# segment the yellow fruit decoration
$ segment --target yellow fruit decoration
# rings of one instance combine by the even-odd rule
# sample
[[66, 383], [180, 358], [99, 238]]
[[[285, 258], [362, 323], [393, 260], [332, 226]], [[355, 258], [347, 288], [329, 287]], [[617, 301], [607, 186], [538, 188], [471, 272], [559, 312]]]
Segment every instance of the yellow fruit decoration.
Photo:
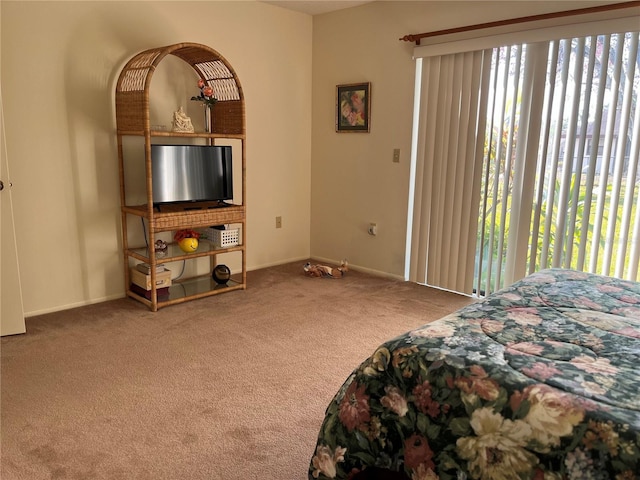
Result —
[[174, 241], [176, 241], [181, 249], [186, 253], [192, 253], [196, 251], [198, 247], [200, 234], [198, 232], [191, 229], [183, 229], [175, 232], [174, 237]]
[[197, 238], [188, 237], [190, 238], [184, 238], [179, 241], [178, 244], [181, 250], [187, 253], [193, 253], [198, 249], [199, 241]]

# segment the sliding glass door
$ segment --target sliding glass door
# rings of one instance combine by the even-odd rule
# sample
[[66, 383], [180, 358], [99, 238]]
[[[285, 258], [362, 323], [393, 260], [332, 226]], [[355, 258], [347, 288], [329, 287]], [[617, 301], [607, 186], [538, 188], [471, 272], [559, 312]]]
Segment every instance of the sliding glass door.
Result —
[[482, 296], [510, 284], [531, 272], [550, 267], [569, 268], [639, 281], [640, 247], [640, 60], [638, 32], [612, 33], [523, 43], [511, 42], [483, 50], [430, 55], [417, 59], [416, 96], [412, 181], [409, 218], [407, 278], [413, 281], [460, 292]]
[[640, 82], [640, 61], [637, 32], [567, 39], [547, 43], [497, 48], [493, 51], [483, 171], [476, 258], [475, 291], [481, 294], [492, 291], [536, 270], [553, 267], [570, 268], [631, 279], [638, 279], [640, 220], [638, 200], [640, 173], [638, 169], [640, 112], [638, 101]]

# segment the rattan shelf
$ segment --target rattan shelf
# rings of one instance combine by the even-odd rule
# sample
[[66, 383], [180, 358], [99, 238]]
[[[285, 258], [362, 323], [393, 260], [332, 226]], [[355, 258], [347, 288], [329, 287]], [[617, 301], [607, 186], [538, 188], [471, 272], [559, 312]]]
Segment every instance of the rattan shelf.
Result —
[[[168, 294], [159, 297], [156, 302], [157, 308], [173, 305], [200, 298], [226, 293], [237, 290], [245, 289], [246, 287], [240, 278], [232, 278], [226, 285], [220, 285], [214, 282], [210, 276], [199, 276], [175, 282], [168, 290]], [[145, 298], [128, 289], [127, 294], [131, 297], [145, 304], [152, 310], [155, 303], [149, 299]]]
[[[167, 245], [167, 253], [163, 255], [155, 254], [157, 262], [166, 263], [192, 259], [202, 257], [237, 251], [241, 251], [243, 247], [242, 245], [224, 248], [215, 246], [213, 243], [206, 240], [200, 240], [198, 250], [192, 253], [185, 253], [180, 250], [177, 244], [173, 243]], [[131, 248], [125, 253], [145, 263], [150, 263], [151, 253], [147, 247], [141, 247], [139, 248]]]
[[[216, 51], [207, 46], [193, 43], [182, 43], [168, 46], [149, 49], [134, 55], [124, 66], [117, 81], [115, 97], [116, 117], [116, 131], [118, 147], [125, 287], [127, 295], [145, 304], [154, 312], [161, 307], [220, 293], [246, 288], [246, 188], [245, 107], [243, 91], [235, 71], [226, 59]], [[205, 203], [153, 207], [151, 147], [152, 137], [194, 139], [205, 139], [211, 146], [219, 139], [232, 139], [241, 142], [232, 160], [241, 162], [242, 182], [241, 198], [236, 204], [222, 207]], [[158, 298], [155, 279], [155, 266], [165, 260], [156, 256], [153, 250], [130, 248], [126, 221], [130, 215], [144, 218], [147, 224], [145, 243], [154, 246], [157, 233], [187, 228], [195, 228], [229, 224], [240, 224], [242, 235], [239, 246], [223, 249], [207, 248], [195, 255], [178, 255], [171, 257], [172, 261], [189, 261], [209, 256], [212, 269], [218, 254], [236, 252], [241, 255], [241, 270], [227, 286], [220, 286], [208, 278], [181, 279], [175, 287], [171, 287], [168, 298]], [[218, 100], [214, 108], [210, 108], [212, 131], [188, 133], [152, 129], [150, 119], [150, 98], [149, 91], [152, 77], [158, 64], [169, 55], [179, 58], [191, 66], [199, 78], [212, 87]], [[143, 205], [129, 205], [126, 198], [123, 138], [128, 136], [144, 137], [146, 185], [140, 187], [145, 190], [147, 203]], [[137, 261], [151, 264], [151, 289], [146, 298], [132, 291], [129, 269]]]
[[243, 223], [245, 218], [245, 206], [236, 205], [222, 208], [214, 208], [210, 209], [204, 208], [192, 210], [178, 209], [173, 211], [159, 212], [150, 213], [149, 208], [145, 205], [139, 205], [137, 206], [124, 206], [122, 209], [125, 214], [129, 214], [144, 217], [156, 232], [175, 230], [185, 228], [207, 227], [213, 225], [217, 225]]
[[[214, 139], [218, 138], [223, 139], [238, 139], [242, 140], [246, 138], [244, 134], [224, 134], [212, 132], [213, 133], [199, 132], [189, 133], [179, 132], [175, 132], [164, 130], [158, 130], [156, 131], [152, 130], [148, 132], [151, 137], [194, 138], [205, 138]], [[122, 136], [144, 136], [148, 133], [144, 131], [119, 131], [117, 133]]]

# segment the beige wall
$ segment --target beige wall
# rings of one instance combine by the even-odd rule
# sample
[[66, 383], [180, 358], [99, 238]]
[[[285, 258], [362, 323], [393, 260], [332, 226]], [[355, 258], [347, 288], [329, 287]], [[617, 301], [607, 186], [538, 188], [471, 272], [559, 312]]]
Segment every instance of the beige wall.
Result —
[[[248, 269], [302, 259], [310, 255], [335, 262], [345, 257], [356, 267], [393, 276], [403, 275], [414, 69], [411, 44], [397, 40], [405, 34], [536, 13], [589, 6], [602, 2], [377, 2], [314, 17], [253, 1], [143, 2], [32, 2], [0, 1], [1, 16], [1, 84], [4, 106], [8, 160], [12, 174], [16, 230], [26, 316], [123, 296], [124, 292], [119, 230], [120, 226], [113, 93], [120, 67], [134, 54], [147, 48], [183, 42], [196, 42], [212, 46], [230, 61], [243, 84], [247, 107]], [[370, 134], [337, 134], [334, 130], [336, 84], [372, 81], [372, 117]], [[378, 222], [379, 234], [374, 239], [365, 232], [369, 221]], [[400, 164], [392, 163], [392, 149], [401, 148]], [[275, 216], [283, 216], [283, 229], [275, 229]], [[168, 86], [163, 93], [170, 99], [176, 92]]]
[[[219, 51], [232, 64], [242, 83], [246, 98], [248, 175], [248, 265], [250, 269], [309, 257], [309, 210], [311, 102], [310, 98], [312, 17], [256, 2], [16, 2], [1, 1], [2, 87], [8, 159], [12, 176], [16, 234], [26, 316], [124, 296], [120, 235], [119, 198], [113, 93], [121, 66], [134, 54], [147, 48], [183, 42], [203, 43]], [[275, 230], [275, 216], [283, 216], [283, 228]], [[188, 98], [175, 98], [174, 107], [188, 103]], [[168, 88], [165, 94], [170, 97], [176, 93]]]
[[[414, 76], [413, 44], [397, 40], [406, 35], [535, 14], [589, 7], [607, 2], [579, 1], [557, 2], [531, 1], [481, 1], [403, 2], [389, 1], [372, 3], [315, 17], [313, 27], [313, 99], [311, 193], [311, 254], [317, 258], [336, 262], [346, 257], [352, 265], [387, 275], [403, 278], [404, 264]], [[371, 133], [335, 133], [335, 85], [371, 81]], [[367, 233], [368, 222], [377, 222], [379, 234], [374, 238]], [[401, 149], [400, 164], [392, 162], [393, 148]]]

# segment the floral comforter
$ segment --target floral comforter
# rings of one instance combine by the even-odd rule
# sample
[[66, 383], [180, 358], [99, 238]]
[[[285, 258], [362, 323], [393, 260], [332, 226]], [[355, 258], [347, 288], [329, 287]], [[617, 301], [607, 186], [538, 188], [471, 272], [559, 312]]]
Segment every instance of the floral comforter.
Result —
[[309, 479], [350, 479], [371, 466], [402, 473], [412, 480], [455, 479], [640, 479], [640, 283], [566, 270], [552, 269], [535, 273], [511, 286], [438, 321], [431, 323], [384, 343], [350, 375], [328, 407], [309, 467]]

